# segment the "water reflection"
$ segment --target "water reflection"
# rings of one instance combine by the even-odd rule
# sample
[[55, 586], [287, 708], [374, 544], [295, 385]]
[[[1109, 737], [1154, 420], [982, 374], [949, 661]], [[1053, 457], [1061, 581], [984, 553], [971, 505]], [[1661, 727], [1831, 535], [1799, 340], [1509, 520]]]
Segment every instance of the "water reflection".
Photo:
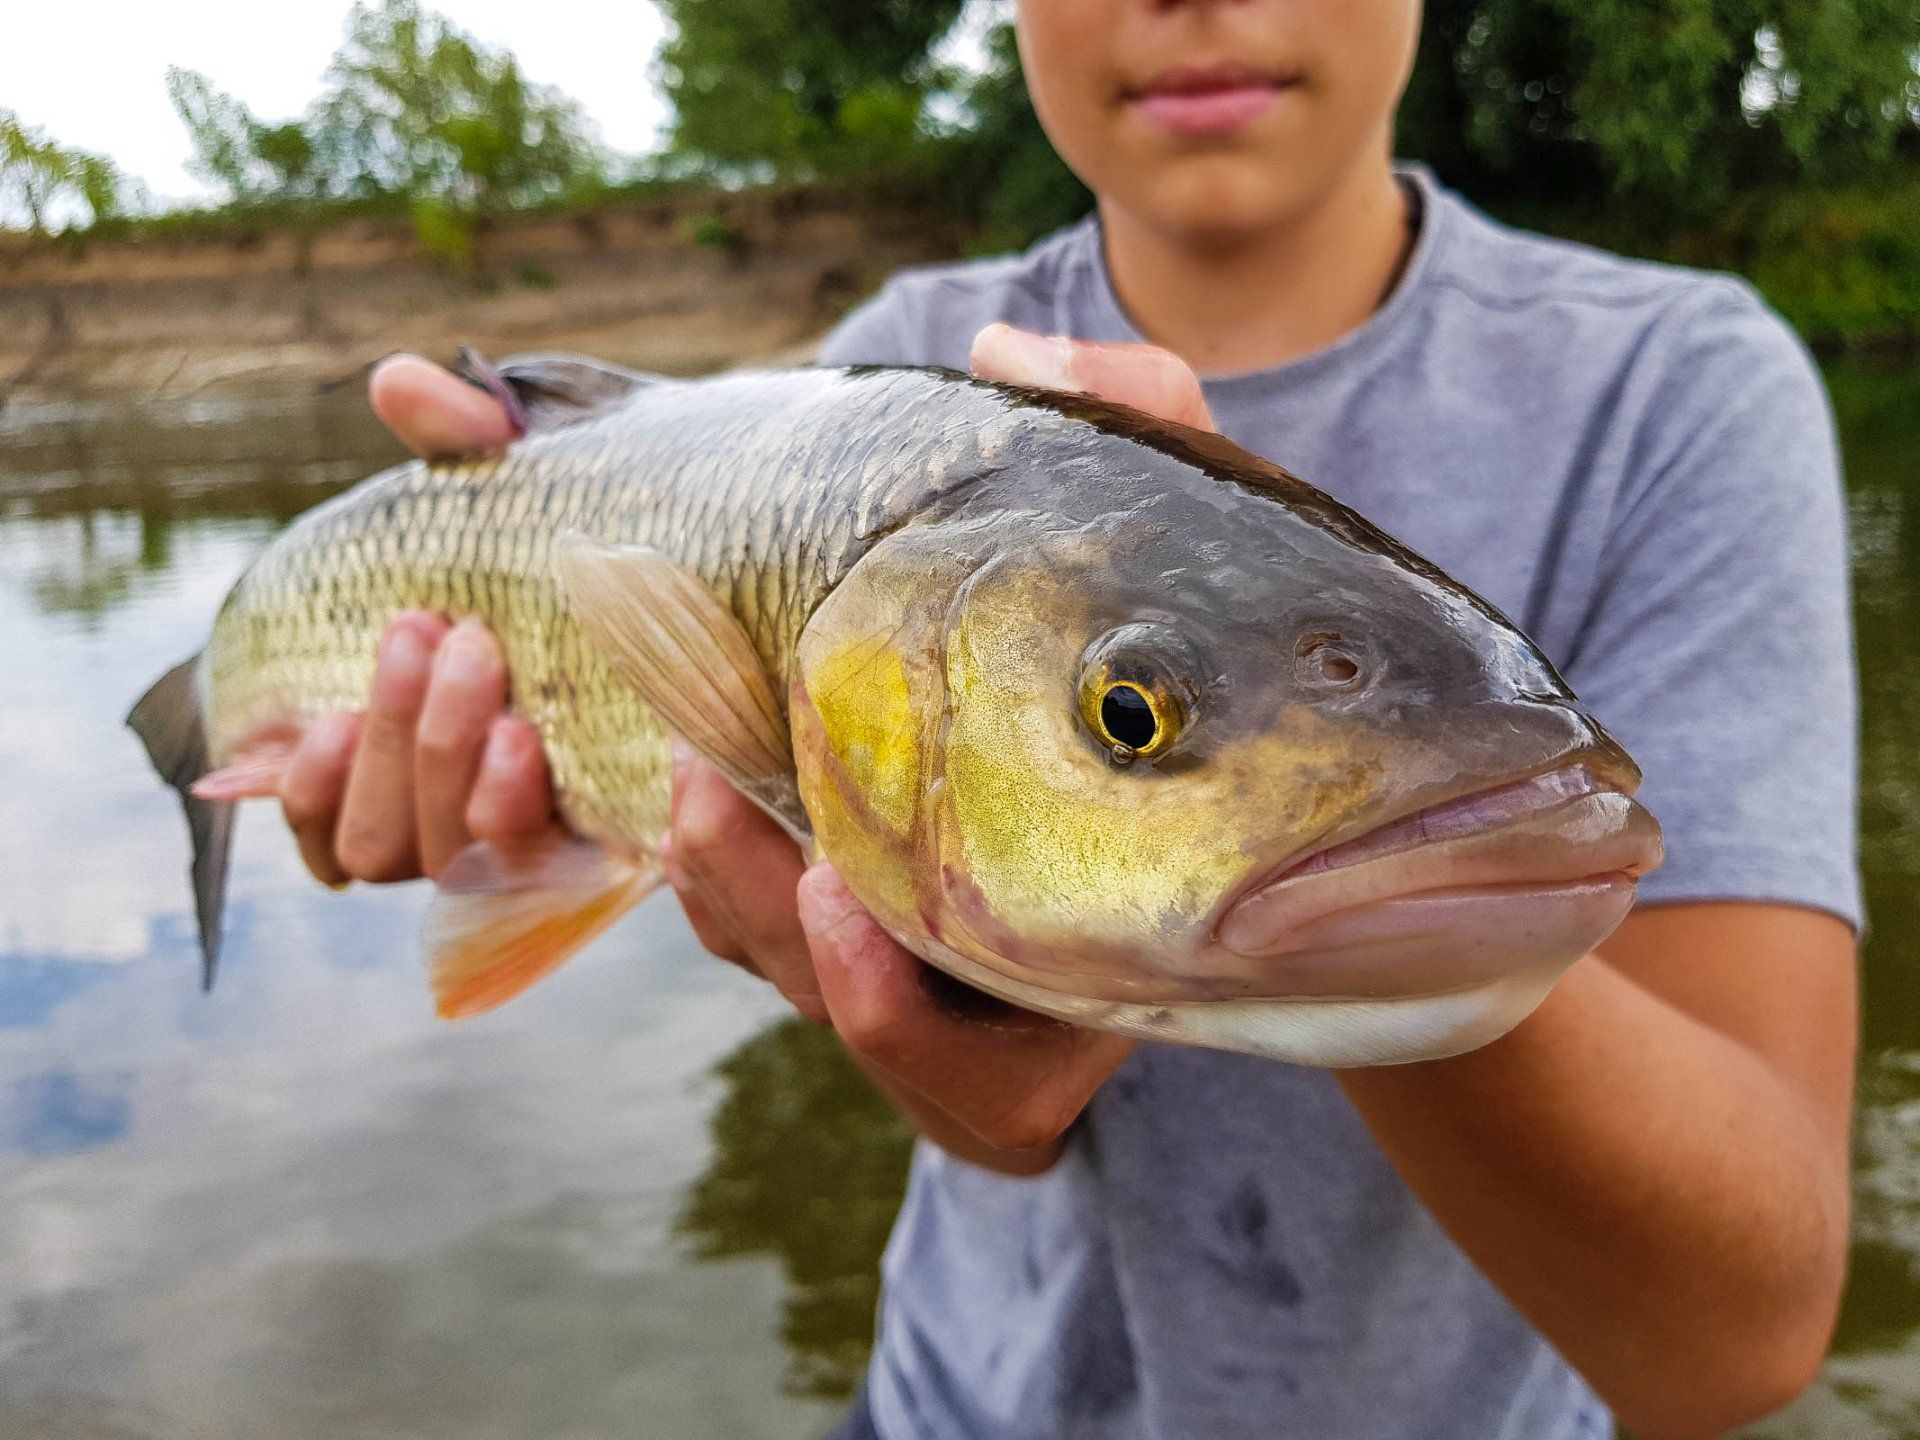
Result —
[[[0, 1104], [0, 1435], [146, 1440], [179, 1436], [459, 1435], [463, 1439], [656, 1432], [689, 1439], [819, 1434], [858, 1375], [870, 1336], [877, 1256], [897, 1199], [906, 1137], [825, 1035], [790, 1019], [760, 985], [701, 956], [669, 903], [656, 901], [524, 1001], [461, 1028], [431, 1021], [414, 953], [419, 897], [403, 892], [327, 896], [308, 883], [270, 816], [242, 821], [222, 987], [199, 996], [178, 813], [119, 719], [157, 670], [195, 648], [230, 577], [283, 521], [394, 456], [355, 392], [295, 404], [12, 408], [0, 417], [0, 796]], [[1814, 1394], [1753, 1434], [1775, 1440], [1893, 1437], [1920, 1426], [1920, 836], [1920, 376], [1852, 368], [1832, 376], [1848, 452], [1865, 703], [1864, 838], [1870, 908], [1853, 1278], [1835, 1354]]]
[[1855, 1235], [1847, 1294], [1833, 1356], [1813, 1392], [1783, 1415], [1752, 1432], [1776, 1440], [1872, 1440], [1913, 1434], [1920, 1423], [1920, 819], [1920, 571], [1920, 377], [1915, 370], [1848, 366], [1828, 374], [1846, 451], [1863, 704], [1862, 853], [1871, 929], [1863, 951], [1864, 1006], [1855, 1164]]
[[785, 1379], [789, 1392], [841, 1399], [851, 1394], [864, 1371], [878, 1291], [877, 1260], [898, 1206], [910, 1139], [907, 1127], [858, 1072], [831, 1033], [795, 1018], [774, 1026], [742, 1045], [714, 1068], [724, 1092], [710, 1123], [715, 1154], [690, 1193], [679, 1223], [700, 1257], [710, 1259], [765, 1252], [779, 1257], [787, 1283], [782, 1336], [792, 1356]]
[[712, 1440], [819, 1434], [838, 1408], [782, 1392], [781, 1267], [771, 1256], [693, 1264], [673, 1224], [709, 1158], [710, 1069], [782, 1013], [763, 987], [700, 953], [669, 903], [649, 905], [537, 993], [498, 1014], [459, 1028], [432, 1021], [415, 949], [421, 897], [402, 891], [330, 896], [310, 885], [270, 815], [242, 819], [221, 987], [198, 994], [180, 818], [119, 719], [157, 670], [197, 647], [225, 585], [281, 522], [393, 456], [356, 395], [274, 409], [8, 411], [0, 427], [0, 620], [8, 671], [0, 690], [0, 930], [0, 1435], [101, 1437], [544, 1436], [660, 1432]]

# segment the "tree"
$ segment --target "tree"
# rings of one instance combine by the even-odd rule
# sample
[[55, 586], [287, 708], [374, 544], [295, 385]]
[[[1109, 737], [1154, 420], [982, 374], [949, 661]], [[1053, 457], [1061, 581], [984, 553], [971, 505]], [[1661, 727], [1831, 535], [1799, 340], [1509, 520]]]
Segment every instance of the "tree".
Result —
[[1429, 0], [1417, 71], [1400, 118], [1402, 150], [1432, 159], [1448, 176], [1485, 197], [1549, 198], [1601, 190], [1660, 215], [1694, 214], [1750, 187], [1809, 178], [1829, 182], [1867, 175], [1915, 131], [1920, 13], [1910, 0], [1829, 0], [1817, 5], [1790, 5], [1778, 0]]
[[130, 189], [116, 166], [103, 156], [58, 145], [41, 131], [27, 126], [14, 112], [0, 108], [0, 215], [9, 210], [25, 214], [32, 233], [43, 234], [61, 208], [77, 206], [91, 223], [120, 214]]
[[578, 105], [557, 90], [527, 81], [512, 54], [481, 45], [418, 0], [362, 0], [349, 13], [345, 38], [328, 68], [322, 93], [299, 119], [265, 123], [199, 73], [177, 69], [168, 72], [169, 95], [193, 142], [197, 171], [240, 202], [309, 200], [398, 194], [443, 214], [472, 215], [556, 197], [604, 169], [604, 158]]
[[315, 110], [317, 138], [336, 174], [350, 189], [400, 191], [475, 213], [553, 198], [583, 179], [600, 175], [605, 161], [579, 106], [555, 88], [527, 82], [512, 54], [482, 46], [441, 16], [410, 0], [361, 0], [350, 13], [346, 39], [327, 72], [327, 89]]
[[1001, 24], [988, 34], [985, 47], [986, 64], [978, 74], [961, 79], [957, 88], [960, 120], [949, 142], [953, 153], [948, 168], [956, 198], [986, 224], [989, 241], [1015, 243], [1070, 223], [1091, 208], [1092, 195], [1057, 154], [1039, 123], [1022, 75], [1012, 24]]
[[188, 130], [195, 157], [192, 168], [201, 177], [224, 188], [232, 198], [244, 201], [315, 199], [327, 193], [332, 178], [325, 171], [314, 132], [300, 119], [271, 124], [258, 120], [241, 101], [214, 88], [205, 74], [170, 66], [166, 80], [170, 100]]
[[914, 156], [924, 144], [923, 104], [939, 78], [928, 52], [959, 16], [964, 0], [662, 0], [662, 8], [676, 29], [661, 55], [659, 74], [676, 114], [670, 145], [671, 157], [720, 174], [804, 176], [882, 168]]

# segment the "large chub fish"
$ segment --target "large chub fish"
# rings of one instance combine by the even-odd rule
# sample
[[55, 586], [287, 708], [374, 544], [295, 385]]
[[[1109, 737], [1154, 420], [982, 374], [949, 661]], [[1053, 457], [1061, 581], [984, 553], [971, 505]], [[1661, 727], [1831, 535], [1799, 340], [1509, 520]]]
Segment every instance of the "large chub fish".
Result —
[[1321, 1064], [1379, 1063], [1449, 1054], [1492, 1039], [1532, 1010], [1566, 966], [1614, 929], [1659, 853], [1658, 826], [1630, 797], [1640, 776], [1527, 639], [1488, 605], [1340, 504], [1217, 436], [1159, 423], [1122, 407], [923, 369], [808, 369], [660, 383], [579, 362], [538, 358], [484, 373], [530, 417], [528, 437], [496, 459], [394, 468], [305, 515], [270, 545], [233, 588], [203, 653], [162, 678], [130, 718], [189, 813], [197, 907], [209, 974], [217, 952], [232, 803], [271, 790], [301, 729], [324, 713], [365, 703], [379, 632], [405, 607], [481, 618], [501, 637], [516, 706], [541, 732], [569, 839], [511, 856], [472, 846], [441, 877], [426, 942], [440, 1012], [458, 1016], [495, 1005], [552, 969], [649, 890], [668, 815], [668, 733], [677, 732], [836, 867], [901, 943], [967, 983], [1029, 1008], [1125, 1033]]

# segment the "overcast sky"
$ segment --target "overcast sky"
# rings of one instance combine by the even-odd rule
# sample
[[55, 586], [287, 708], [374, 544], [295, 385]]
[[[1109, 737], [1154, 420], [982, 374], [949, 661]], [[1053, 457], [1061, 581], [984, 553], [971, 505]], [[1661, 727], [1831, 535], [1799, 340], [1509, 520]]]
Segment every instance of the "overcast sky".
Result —
[[[172, 63], [199, 70], [266, 120], [292, 118], [317, 94], [324, 69], [341, 36], [349, 0], [40, 0], [6, 0], [5, 43], [0, 45], [0, 104], [61, 143], [108, 155], [148, 185], [158, 200], [194, 198], [210, 192], [184, 169], [190, 153], [185, 130], [167, 102], [163, 76]], [[652, 148], [668, 111], [649, 72], [664, 26], [653, 4], [639, 0], [430, 0], [434, 7], [483, 41], [512, 49], [532, 80], [557, 85], [583, 104], [610, 146], [634, 153]]]

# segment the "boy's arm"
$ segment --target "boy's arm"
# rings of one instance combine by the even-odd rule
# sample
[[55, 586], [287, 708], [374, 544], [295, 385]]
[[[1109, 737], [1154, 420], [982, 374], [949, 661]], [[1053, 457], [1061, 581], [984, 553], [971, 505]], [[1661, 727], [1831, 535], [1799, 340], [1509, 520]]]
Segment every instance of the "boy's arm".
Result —
[[1500, 1041], [1464, 1056], [1424, 1064], [1341, 1073], [1341, 1084], [1400, 1173], [1454, 1240], [1644, 1439], [1714, 1435], [1784, 1404], [1808, 1384], [1825, 1350], [1837, 1309], [1848, 1238], [1848, 1143], [1855, 1023], [1854, 938], [1843, 921], [1811, 910], [1747, 903], [1695, 903], [1638, 909], [1603, 948], [1572, 968], [1537, 1013]]

